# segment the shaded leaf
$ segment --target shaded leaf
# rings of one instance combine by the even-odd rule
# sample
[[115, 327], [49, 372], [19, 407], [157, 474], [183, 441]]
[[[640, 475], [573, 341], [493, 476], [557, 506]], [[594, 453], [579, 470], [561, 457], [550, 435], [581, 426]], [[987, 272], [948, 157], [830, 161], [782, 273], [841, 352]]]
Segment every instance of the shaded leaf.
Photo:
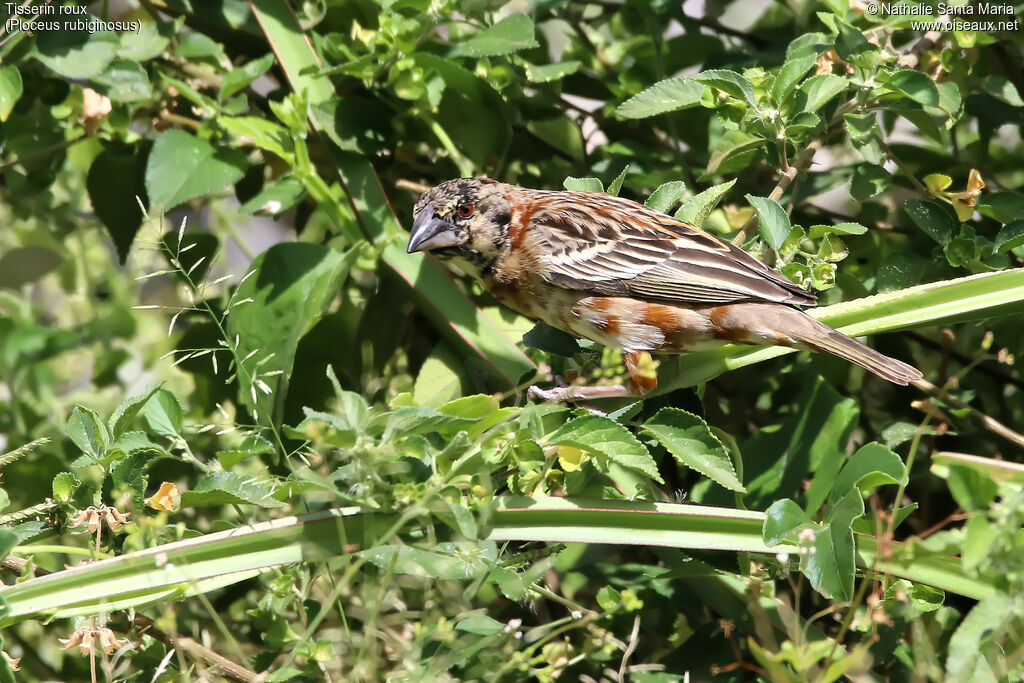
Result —
[[729, 453], [703, 420], [697, 416], [684, 410], [673, 408], [663, 408], [644, 424], [641, 430], [656, 439], [682, 464], [703, 474], [726, 489], [743, 492], [745, 489], [737, 476]]

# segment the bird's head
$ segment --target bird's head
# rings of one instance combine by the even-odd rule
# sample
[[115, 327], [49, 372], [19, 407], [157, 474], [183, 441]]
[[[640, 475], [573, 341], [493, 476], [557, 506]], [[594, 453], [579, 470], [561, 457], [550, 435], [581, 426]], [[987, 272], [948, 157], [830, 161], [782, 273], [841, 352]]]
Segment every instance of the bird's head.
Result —
[[485, 178], [468, 178], [450, 180], [435, 186], [420, 197], [414, 209], [414, 219], [407, 252], [429, 251], [446, 260], [453, 260], [471, 275], [479, 275], [490, 267], [507, 245], [511, 211], [504, 184]]

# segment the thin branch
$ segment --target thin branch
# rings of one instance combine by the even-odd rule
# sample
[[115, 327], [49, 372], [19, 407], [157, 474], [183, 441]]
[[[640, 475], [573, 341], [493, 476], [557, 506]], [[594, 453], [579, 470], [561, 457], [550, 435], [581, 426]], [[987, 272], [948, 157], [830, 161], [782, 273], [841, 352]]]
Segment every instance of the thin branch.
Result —
[[[811, 141], [796, 158], [791, 166], [782, 173], [775, 187], [769, 195], [769, 198], [778, 201], [800, 172], [806, 172], [809, 168], [817, 151], [823, 146], [823, 139], [818, 138]], [[756, 212], [744, 225], [732, 241], [733, 245], [741, 246], [758, 221]]]
[[954, 397], [941, 388], [924, 379], [920, 379], [912, 382], [911, 384], [928, 395], [938, 399], [950, 406], [957, 409], [966, 410], [986, 429], [1004, 438], [1020, 448], [1024, 448], [1024, 436], [991, 417], [985, 414], [966, 403]]
[[626, 676], [628, 661], [630, 657], [635, 651], [638, 645], [638, 635], [640, 623], [640, 615], [636, 615], [633, 626], [629, 639], [627, 647], [622, 658], [618, 674], [618, 679], [621, 683], [627, 680]]
[[883, 138], [879, 134], [876, 139], [888, 157], [895, 163], [898, 168], [911, 182], [915, 187], [923, 196], [927, 197], [932, 196], [928, 190], [903, 163], [895, 154]]

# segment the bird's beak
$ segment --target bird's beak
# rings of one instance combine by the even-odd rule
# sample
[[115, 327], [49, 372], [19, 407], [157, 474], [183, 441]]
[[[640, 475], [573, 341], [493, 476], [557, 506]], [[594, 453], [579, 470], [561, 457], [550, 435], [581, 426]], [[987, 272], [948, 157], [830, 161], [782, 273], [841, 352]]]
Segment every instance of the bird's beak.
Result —
[[419, 251], [427, 251], [459, 244], [459, 238], [453, 225], [435, 216], [435, 208], [433, 203], [429, 203], [415, 216], [407, 249], [410, 254]]

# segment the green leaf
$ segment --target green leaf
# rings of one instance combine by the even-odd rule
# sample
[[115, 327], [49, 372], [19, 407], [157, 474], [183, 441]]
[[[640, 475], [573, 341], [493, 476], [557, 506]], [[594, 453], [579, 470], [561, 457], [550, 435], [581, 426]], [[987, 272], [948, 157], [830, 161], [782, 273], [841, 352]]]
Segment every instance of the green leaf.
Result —
[[810, 554], [802, 570], [813, 587], [825, 597], [843, 601], [852, 600], [856, 566], [856, 554], [852, 526], [853, 522], [865, 513], [860, 491], [852, 490], [833, 505], [827, 516], [825, 525], [816, 533], [813, 545], [814, 552]]
[[225, 100], [248, 86], [270, 69], [274, 62], [274, 56], [272, 52], [262, 57], [248, 62], [244, 65], [234, 68], [226, 73], [220, 87], [220, 100]]
[[710, 187], [692, 198], [686, 200], [675, 214], [675, 218], [685, 221], [697, 227], [701, 227], [708, 216], [715, 209], [722, 198], [736, 183], [736, 179]]
[[54, 477], [52, 484], [52, 489], [53, 497], [60, 503], [65, 505], [69, 504], [76, 489], [81, 486], [81, 482], [72, 472], [62, 472]]
[[988, 93], [993, 96], [1014, 107], [1024, 107], [1024, 101], [1013, 82], [1002, 76], [996, 75], [987, 75], [981, 81], [981, 87]]
[[165, 388], [159, 388], [156, 392], [145, 404], [144, 412], [145, 418], [151, 430], [162, 436], [171, 438], [180, 437], [183, 425], [184, 411], [175, 394]]
[[576, 354], [580, 349], [578, 341], [575, 337], [544, 322], [539, 322], [523, 336], [523, 342], [525, 346], [561, 356], [570, 357]]
[[787, 59], [777, 74], [771, 90], [772, 99], [777, 105], [781, 105], [793, 91], [796, 86], [809, 70], [814, 67], [817, 55], [809, 54], [794, 58]]
[[800, 85], [800, 90], [805, 96], [802, 106], [802, 111], [812, 113], [816, 112], [840, 93], [845, 91], [850, 85], [849, 79], [835, 74], [820, 74], [812, 77]]
[[414, 400], [418, 405], [436, 408], [461, 396], [465, 369], [459, 356], [447, 344], [440, 344], [424, 361], [416, 378], [413, 392]]
[[97, 91], [107, 96], [115, 103], [134, 103], [149, 100], [152, 96], [152, 87], [147, 73], [139, 63], [130, 60], [118, 59], [105, 68], [102, 73], [92, 78], [92, 82], [96, 87]]
[[398, 438], [414, 434], [423, 434], [435, 432], [443, 434], [452, 434], [467, 429], [475, 422], [475, 418], [469, 418], [446, 414], [431, 408], [419, 406], [405, 406], [397, 409], [387, 417], [386, 427], [382, 437], [385, 442]]
[[[34, 47], [38, 59], [51, 69], [65, 78], [79, 80], [90, 79], [102, 73], [116, 57], [121, 45], [118, 35], [110, 31], [98, 31], [94, 32], [62, 30], [62, 31], [40, 31]], [[81, 19], [94, 19], [90, 14]]]
[[1024, 244], [1024, 219], [1018, 219], [1003, 226], [996, 235], [993, 246], [993, 252], [999, 254], [1007, 252]]
[[27, 284], [36, 282], [57, 268], [63, 261], [63, 257], [57, 252], [50, 248], [39, 246], [24, 246], [11, 248], [0, 257], [0, 288], [5, 288], [17, 290]]
[[538, 120], [531, 120], [527, 122], [527, 129], [542, 140], [556, 149], [560, 150], [574, 159], [583, 161], [584, 153], [584, 142], [579, 124], [565, 114], [553, 118]]
[[867, 232], [867, 228], [857, 223], [849, 222], [845, 222], [833, 225], [815, 225], [810, 227], [809, 233], [810, 239], [818, 239], [828, 234], [849, 235], [859, 235]]
[[[719, 140], [713, 149], [704, 175], [711, 176], [731, 167], [729, 163], [744, 154], [752, 152], [768, 144], [765, 139], [757, 136], [753, 136], [737, 130], [728, 130]], [[749, 154], [751, 159], [754, 154]]]
[[620, 118], [635, 119], [645, 118], [694, 106], [700, 103], [704, 93], [704, 85], [685, 78], [673, 78], [658, 82], [630, 98], [618, 106], [616, 113]]
[[21, 75], [19, 70], [16, 66], [11, 65], [0, 68], [0, 122], [5, 122], [7, 121], [14, 106], [20, 98], [23, 92], [23, 85]]
[[715, 88], [743, 101], [753, 109], [757, 109], [757, 104], [752, 85], [749, 80], [735, 71], [719, 69], [705, 71], [688, 77], [692, 80]]
[[242, 211], [252, 214], [276, 216], [294, 207], [308, 195], [302, 182], [293, 175], [287, 174], [282, 176], [247, 201], [242, 206]]
[[911, 287], [920, 284], [929, 263], [927, 259], [913, 252], [905, 250], [897, 250], [886, 255], [879, 266], [877, 274], [877, 288], [880, 293], [891, 292]]
[[[846, 459], [846, 447], [860, 410], [854, 400], [842, 397], [825, 379], [818, 377], [795, 398], [800, 409], [775, 430], [760, 430], [742, 444], [742, 453], [773, 453], [773, 458], [751, 458], [745, 464], [744, 478], [749, 492], [745, 499], [750, 506], [766, 506], [780, 497], [794, 498], [802, 494], [805, 499], [805, 508], [808, 512], [815, 511], [824, 503], [837, 475]], [[811, 472], [813, 476], [809, 487], [804, 483]]]
[[1024, 194], [1013, 192], [999, 192], [988, 195], [984, 195], [977, 207], [982, 213], [995, 219], [1001, 223], [1008, 223], [1018, 219], [1024, 219]]
[[571, 420], [563, 425], [548, 437], [548, 442], [554, 445], [566, 445], [575, 447], [606, 458], [610, 461], [618, 464], [627, 469], [639, 472], [663, 484], [654, 460], [644, 445], [623, 426], [605, 417], [594, 415], [588, 415]]
[[759, 233], [766, 243], [777, 251], [787, 239], [792, 228], [789, 217], [781, 205], [773, 199], [746, 194], [745, 197], [758, 214], [759, 222]]
[[879, 486], [889, 484], [898, 485], [907, 474], [901, 458], [889, 448], [879, 443], [869, 443], [859, 448], [845, 465], [836, 479], [829, 496], [830, 506], [851, 491], [856, 490], [866, 492]]
[[946, 663], [946, 680], [977, 681], [998, 681], [987, 660], [988, 652], [993, 651], [986, 644], [996, 645], [991, 639], [991, 634], [1001, 632], [1009, 619], [1015, 618], [1014, 610], [1008, 608], [1012, 598], [1002, 593], [997, 593], [973, 607], [967, 615], [958, 625], [949, 642]]
[[145, 176], [145, 185], [151, 206], [169, 210], [190, 199], [228, 189], [244, 176], [245, 158], [238, 150], [216, 149], [208, 142], [181, 130], [167, 130], [158, 137], [149, 155]]
[[80, 405], [76, 405], [68, 419], [65, 429], [65, 433], [79, 449], [88, 457], [98, 460], [102, 457], [109, 443], [110, 439], [105, 426], [95, 412]]
[[946, 475], [947, 485], [953, 498], [961, 508], [970, 512], [987, 510], [998, 494], [997, 480], [1004, 478], [995, 473], [985, 473], [971, 467], [955, 463], [950, 463]]
[[142, 410], [146, 404], [160, 389], [160, 386], [147, 392], [127, 399], [121, 403], [110, 417], [108, 421], [109, 430], [115, 440], [124, 433], [130, 425], [132, 421]]
[[875, 114], [871, 113], [866, 114], [844, 114], [844, 119], [846, 128], [852, 143], [857, 147], [873, 143], [882, 135], [876, 119]]
[[136, 196], [147, 204], [148, 196], [144, 182], [145, 170], [150, 150], [148, 142], [131, 146], [111, 145], [97, 155], [90, 166], [86, 179], [86, 187], [96, 215], [106, 228], [114, 243], [121, 263], [125, 262], [134, 239], [143, 220], [143, 213]]
[[953, 215], [941, 205], [931, 201], [915, 199], [907, 199], [904, 204], [904, 209], [907, 214], [920, 229], [939, 244], [945, 246], [949, 243], [958, 226], [958, 222]]
[[[462, 631], [481, 636], [490, 636], [499, 634], [504, 632], [506, 625], [484, 614], [474, 614], [459, 620], [455, 626], [455, 631]], [[459, 579], [465, 578], [460, 575]]]
[[162, 54], [169, 44], [171, 39], [180, 29], [183, 19], [167, 22], [151, 21], [144, 23], [139, 32], [131, 31], [125, 31], [121, 36], [121, 47], [118, 53], [119, 57], [139, 63], [146, 62]]
[[766, 545], [773, 546], [788, 542], [795, 543], [799, 532], [806, 528], [815, 528], [815, 523], [799, 505], [790, 499], [781, 499], [772, 503], [766, 511], [762, 529], [762, 537]]
[[961, 557], [965, 572], [973, 573], [987, 561], [991, 552], [993, 543], [999, 538], [999, 530], [989, 521], [984, 513], [976, 513], [969, 517], [965, 526]]
[[571, 177], [567, 177], [562, 183], [566, 190], [580, 192], [604, 192], [604, 186], [598, 178], [588, 177], [581, 178]]
[[851, 58], [865, 51], [878, 48], [869, 43], [865, 36], [861, 32], [850, 25], [836, 18], [835, 23], [838, 33], [835, 43], [835, 48], [840, 57], [847, 61], [851, 61]]
[[287, 128], [277, 123], [263, 118], [252, 116], [231, 117], [223, 116], [218, 118], [217, 123], [226, 130], [232, 133], [239, 142], [246, 145], [253, 144], [284, 159], [291, 159], [294, 155], [294, 144]]
[[937, 107], [939, 103], [939, 93], [934, 81], [928, 76], [918, 71], [906, 69], [895, 72], [883, 85], [892, 91], [902, 94], [912, 100], [926, 106]]
[[854, 169], [854, 173], [851, 185], [851, 197], [860, 203], [870, 198], [880, 195], [888, 189], [892, 183], [892, 175], [882, 167], [871, 164], [858, 164]]
[[317, 244], [296, 242], [276, 244], [258, 256], [250, 268], [251, 275], [240, 284], [233, 296], [227, 328], [232, 338], [238, 339], [238, 345], [234, 352], [238, 361], [239, 396], [245, 405], [256, 411], [260, 424], [266, 424], [282, 411], [298, 342], [322, 317], [341, 286], [361, 248], [357, 243], [345, 253]]
[[624, 181], [630, 168], [630, 164], [627, 164], [615, 179], [610, 184], [607, 189], [607, 193], [613, 196], [618, 196]]
[[681, 181], [669, 181], [659, 186], [647, 199], [645, 205], [654, 210], [663, 213], [668, 213], [681, 199], [685, 191], [685, 183]]
[[275, 452], [274, 445], [268, 440], [258, 435], [249, 434], [237, 446], [217, 451], [216, 456], [218, 460], [225, 469], [231, 469], [239, 462], [248, 458], [261, 455], [269, 455]]
[[578, 71], [582, 63], [574, 60], [542, 65], [536, 65], [529, 62], [522, 62], [529, 81], [535, 83], [544, 83], [559, 80]]
[[746, 492], [738, 478], [728, 451], [700, 417], [680, 409], [672, 408], [663, 408], [643, 424], [642, 431], [655, 438], [682, 464], [703, 474], [724, 488], [734, 491]]
[[426, 548], [406, 546], [385, 546], [366, 551], [362, 554], [369, 562], [382, 569], [393, 568], [396, 573], [446, 580], [462, 580], [478, 578], [487, 573], [497, 562], [497, 549], [493, 543], [455, 542], [441, 542]]
[[503, 55], [529, 48], [537, 47], [534, 25], [531, 19], [525, 14], [513, 14], [478, 33], [462, 45], [461, 54], [471, 57], [479, 57]]
[[199, 480], [193, 489], [183, 492], [181, 496], [181, 504], [183, 508], [209, 505], [236, 504], [250, 504], [265, 508], [282, 507], [286, 504], [273, 497], [275, 485], [270, 481], [259, 481], [250, 475], [227, 472], [219, 472], [206, 475]]
[[832, 48], [832, 42], [830, 38], [822, 33], [815, 32], [803, 34], [797, 37], [788, 44], [786, 50], [786, 60], [792, 60], [807, 56], [812, 56], [816, 58], [825, 52]]

